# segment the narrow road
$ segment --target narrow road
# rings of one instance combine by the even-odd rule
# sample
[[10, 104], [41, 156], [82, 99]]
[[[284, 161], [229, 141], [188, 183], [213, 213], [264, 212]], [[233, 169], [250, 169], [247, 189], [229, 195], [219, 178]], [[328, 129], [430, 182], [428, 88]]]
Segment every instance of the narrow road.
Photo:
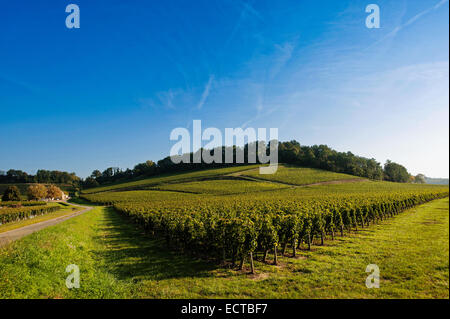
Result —
[[39, 230], [58, 224], [64, 221], [82, 214], [89, 211], [94, 208], [89, 206], [84, 206], [76, 204], [70, 203], [71, 205], [84, 208], [83, 210], [73, 213], [48, 220], [29, 225], [19, 228], [1, 233], [0, 234], [0, 247], [4, 246], [11, 242], [21, 238]]

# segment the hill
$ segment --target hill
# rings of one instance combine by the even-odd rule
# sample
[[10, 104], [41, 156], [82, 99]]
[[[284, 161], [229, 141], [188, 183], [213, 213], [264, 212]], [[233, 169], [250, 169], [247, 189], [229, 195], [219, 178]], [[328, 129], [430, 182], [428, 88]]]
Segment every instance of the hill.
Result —
[[446, 185], [449, 185], [449, 179], [447, 178], [435, 178], [425, 177], [425, 180], [426, 184]]
[[180, 172], [158, 175], [153, 177], [133, 180], [87, 189], [82, 191], [83, 194], [88, 194], [116, 190], [133, 190], [142, 189], [166, 183], [194, 181], [210, 178], [210, 179], [237, 172], [256, 168], [260, 165], [244, 165], [246, 166], [241, 166], [213, 169], [208, 169], [185, 172]]
[[[196, 192], [191, 189], [196, 184], [173, 185], [166, 186], [169, 184], [175, 184], [208, 180], [222, 179], [237, 180], [259, 180], [263, 182], [277, 182], [286, 186], [293, 185], [305, 185], [324, 182], [347, 180], [365, 180], [359, 177], [347, 174], [336, 173], [324, 170], [298, 167], [289, 165], [280, 164], [276, 173], [267, 175], [259, 175], [259, 164], [223, 168], [199, 170], [191, 172], [182, 172], [160, 175], [148, 178], [114, 184], [87, 189], [82, 191], [83, 194], [90, 194], [108, 191], [112, 191], [139, 190], [153, 188], [168, 190], [174, 190], [190, 192]], [[254, 183], [247, 185], [257, 186], [268, 189], [268, 186], [260, 183]], [[232, 184], [235, 188], [243, 185], [243, 182]], [[200, 187], [204, 188], [206, 184], [202, 183]], [[269, 185], [273, 189], [274, 185]], [[231, 194], [235, 191], [229, 191]]]

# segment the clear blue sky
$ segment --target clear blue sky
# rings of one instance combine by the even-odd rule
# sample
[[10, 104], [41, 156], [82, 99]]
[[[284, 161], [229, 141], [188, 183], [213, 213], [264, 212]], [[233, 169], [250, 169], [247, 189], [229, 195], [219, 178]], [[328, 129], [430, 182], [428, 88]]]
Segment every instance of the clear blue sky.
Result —
[[[61, 0], [57, 1], [3, 1], [0, 7], [0, 170], [21, 169], [33, 174], [38, 168], [72, 171], [85, 178], [92, 170], [115, 166], [125, 168], [148, 159], [156, 161], [168, 155], [173, 142], [169, 140], [170, 131], [176, 127], [189, 127], [194, 119], [201, 119], [204, 127], [278, 127], [280, 140], [296, 140], [305, 145], [326, 144], [338, 150], [374, 158], [381, 162], [390, 159], [406, 166], [411, 173], [423, 173], [431, 177], [449, 177], [449, 0], [385, 1], [272, 1], [217, 0], [167, 1]], [[81, 12], [81, 29], [67, 29], [65, 6], [71, 3], [79, 4]], [[365, 6], [371, 3], [379, 4], [381, 29], [367, 29]]]

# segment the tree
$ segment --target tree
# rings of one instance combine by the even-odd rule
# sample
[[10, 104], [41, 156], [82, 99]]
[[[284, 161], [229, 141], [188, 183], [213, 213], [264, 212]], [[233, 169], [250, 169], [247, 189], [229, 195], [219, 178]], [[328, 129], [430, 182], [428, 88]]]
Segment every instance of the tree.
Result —
[[28, 199], [31, 200], [36, 200], [45, 199], [47, 196], [47, 189], [44, 185], [40, 184], [33, 184], [35, 185], [30, 185], [28, 188]]
[[147, 160], [145, 163], [141, 163], [136, 165], [133, 170], [135, 175], [137, 176], [144, 175], [150, 176], [154, 174], [156, 169], [156, 166], [154, 162], [150, 160]]
[[62, 199], [63, 192], [62, 191], [60, 188], [54, 185], [49, 185], [47, 188], [47, 198], [56, 199]]
[[94, 170], [90, 176], [91, 178], [96, 179], [102, 176], [102, 172], [101, 174], [100, 170]]
[[99, 184], [93, 177], [90, 177], [86, 178], [83, 184], [84, 189], [85, 188], [89, 188], [98, 187], [99, 185]]
[[418, 174], [413, 178], [415, 179], [415, 183], [425, 184], [426, 183], [425, 179], [425, 175], [423, 174]]
[[5, 191], [2, 197], [2, 201], [19, 201], [21, 200], [20, 195], [20, 191], [17, 186], [9, 186]]
[[388, 181], [405, 183], [409, 181], [409, 177], [410, 175], [405, 167], [399, 164], [393, 162], [389, 160], [387, 160], [384, 166], [384, 179]]
[[18, 183], [24, 183], [28, 182], [28, 179], [29, 177], [27, 173], [20, 170], [17, 170], [11, 169], [9, 170], [8, 170], [6, 175], [7, 179], [11, 182]]

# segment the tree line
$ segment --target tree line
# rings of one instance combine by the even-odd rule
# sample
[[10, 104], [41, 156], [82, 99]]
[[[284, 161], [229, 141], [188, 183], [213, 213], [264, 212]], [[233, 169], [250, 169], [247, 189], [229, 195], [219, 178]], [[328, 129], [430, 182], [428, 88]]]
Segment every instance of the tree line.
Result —
[[[305, 146], [294, 140], [285, 142], [279, 142], [278, 147], [278, 157], [280, 163], [292, 164], [304, 167], [317, 168], [340, 173], [344, 173], [376, 180], [383, 180], [395, 182], [424, 182], [424, 177], [421, 173], [415, 177], [410, 175], [405, 167], [399, 164], [388, 160], [383, 166], [373, 158], [367, 158], [355, 155], [350, 152], [339, 152], [326, 145], [321, 145]], [[98, 170], [94, 170], [90, 176], [83, 180], [82, 185], [85, 188], [90, 188], [131, 179], [149, 177], [166, 173], [194, 170], [209, 168], [220, 168], [224, 167], [249, 164], [250, 152], [251, 148], [249, 143], [243, 147], [233, 146], [228, 147], [222, 146], [211, 150], [207, 150], [211, 155], [215, 152], [222, 152], [222, 159], [227, 150], [231, 149], [234, 159], [238, 150], [244, 152], [244, 163], [205, 163], [203, 160], [199, 163], [192, 163], [196, 153], [189, 153], [190, 163], [173, 163], [169, 156], [156, 162], [150, 160], [135, 165], [133, 169], [128, 168], [125, 170], [115, 167], [110, 167], [103, 171]], [[270, 143], [266, 147], [267, 152], [269, 151]], [[257, 150], [258, 144], [263, 142], [255, 142]], [[196, 152], [202, 152], [203, 148]]]
[[[62, 190], [58, 187], [54, 185], [48, 185], [46, 186], [41, 184], [32, 184], [28, 186], [27, 193], [28, 200], [58, 199], [62, 199], [64, 194]], [[21, 195], [20, 191], [18, 187], [13, 185], [8, 187], [4, 192], [2, 198], [2, 202], [21, 201]]]
[[20, 170], [11, 169], [6, 172], [4, 171], [0, 171], [0, 183], [43, 183], [47, 184], [51, 183], [56, 184], [69, 184], [73, 186], [78, 186], [81, 182], [81, 178], [74, 173], [70, 173], [61, 171], [38, 170], [35, 175], [29, 174], [25, 172]]

